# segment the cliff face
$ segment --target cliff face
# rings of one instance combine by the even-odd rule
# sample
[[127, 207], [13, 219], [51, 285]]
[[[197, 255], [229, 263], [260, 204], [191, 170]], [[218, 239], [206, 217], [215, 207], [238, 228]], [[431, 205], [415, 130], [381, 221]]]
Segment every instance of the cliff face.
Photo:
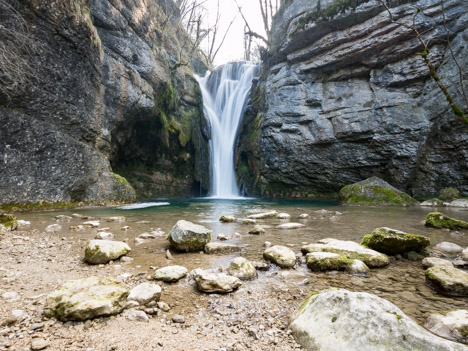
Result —
[[58, 1], [44, 0], [8, 1], [0, 0], [1, 51], [4, 60], [0, 66], [0, 170], [1, 177], [0, 204], [32, 202], [129, 201], [136, 195], [125, 179], [113, 172], [126, 176], [140, 196], [147, 196], [191, 194], [200, 188], [200, 179], [207, 188], [208, 176], [203, 174], [208, 158], [200, 92], [189, 66], [175, 67], [178, 62], [187, 61], [188, 44], [186, 35], [179, 25], [178, 10], [170, 0], [62, 0]]
[[[416, 53], [423, 50], [412, 31], [389, 21], [389, 15], [378, 1], [338, 1], [294, 0], [284, 7], [274, 20], [273, 41], [262, 77], [254, 94], [254, 110], [250, 112], [239, 139], [238, 160], [241, 181], [251, 193], [278, 196], [309, 196], [335, 192], [342, 186], [373, 176], [381, 177], [398, 188], [414, 195], [427, 195], [436, 193], [445, 186], [453, 186], [468, 194], [468, 130], [454, 115], [441, 92], [429, 75], [428, 68]], [[422, 10], [415, 18], [416, 26], [430, 46], [430, 57], [437, 67], [437, 71], [459, 104], [465, 108], [460, 92], [459, 75], [448, 46], [447, 37], [464, 74], [464, 85], [468, 85], [468, 2], [461, 0], [445, 0], [443, 11], [438, 0], [401, 1], [391, 9], [395, 20], [410, 23], [418, 6]]]

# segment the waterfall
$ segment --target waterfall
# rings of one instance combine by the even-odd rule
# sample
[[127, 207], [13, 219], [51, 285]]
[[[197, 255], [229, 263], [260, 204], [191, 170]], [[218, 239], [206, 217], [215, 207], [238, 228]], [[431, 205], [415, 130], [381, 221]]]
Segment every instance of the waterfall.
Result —
[[202, 92], [204, 104], [204, 112], [211, 125], [210, 155], [211, 159], [211, 196], [221, 198], [233, 198], [240, 197], [234, 170], [234, 146], [239, 125], [249, 98], [253, 78], [258, 77], [260, 66], [252, 63], [234, 62], [219, 67], [202, 78], [198, 78]]

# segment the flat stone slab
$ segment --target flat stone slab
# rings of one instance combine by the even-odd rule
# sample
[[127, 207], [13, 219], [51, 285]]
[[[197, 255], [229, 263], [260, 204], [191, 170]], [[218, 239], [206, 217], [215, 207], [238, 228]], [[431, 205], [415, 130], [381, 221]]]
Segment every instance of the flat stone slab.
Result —
[[205, 252], [208, 254], [220, 254], [236, 252], [242, 251], [240, 247], [232, 244], [230, 244], [216, 242], [211, 242], [205, 245]]
[[179, 265], [175, 265], [173, 266], [169, 266], [161, 268], [155, 271], [154, 278], [161, 281], [168, 282], [173, 283], [171, 282], [176, 282], [183, 278], [187, 275], [188, 271], [185, 267]]
[[372, 294], [361, 292], [353, 292], [342, 289], [332, 289], [314, 293], [308, 297], [298, 308], [291, 318], [290, 328], [296, 341], [307, 350], [317, 350], [326, 351], [330, 350], [363, 351], [428, 350], [437, 350], [466, 351], [466, 346], [443, 339], [425, 330], [407, 316], [396, 306], [390, 302]]
[[124, 285], [117, 281], [107, 278], [93, 276], [85, 279], [68, 281], [58, 290], [48, 295], [46, 301], [44, 308], [44, 314], [48, 317], [55, 317], [62, 321], [75, 320], [80, 321], [98, 317], [118, 314], [124, 309], [129, 291]]
[[349, 265], [351, 265], [352, 261], [344, 255], [335, 253], [325, 252], [313, 252], [306, 255], [306, 260], [308, 268], [313, 271], [322, 272], [338, 270], [346, 270]]
[[276, 226], [277, 229], [283, 229], [287, 230], [303, 228], [306, 226], [304, 224], [291, 222], [290, 223], [286, 223]]
[[126, 243], [118, 241], [104, 240], [89, 240], [86, 246], [85, 252], [85, 256], [84, 261], [90, 264], [104, 264], [117, 259], [125, 255], [131, 251], [131, 249]]
[[271, 211], [267, 212], [253, 214], [248, 216], [249, 219], [259, 219], [274, 218], [278, 216], [278, 212], [276, 211]]
[[452, 296], [468, 296], [468, 273], [462, 270], [458, 269], [454, 267], [444, 267], [438, 266], [436, 267], [432, 267], [427, 269], [425, 274], [426, 278], [426, 282], [431, 286], [444, 294]]
[[294, 267], [296, 262], [296, 258], [295, 254], [292, 250], [285, 246], [276, 245], [268, 248], [264, 251], [263, 255], [265, 259], [274, 263], [283, 268], [289, 268]]
[[224, 273], [211, 273], [199, 268], [193, 271], [194, 278], [198, 289], [203, 292], [212, 293], [228, 293], [233, 291], [242, 285], [242, 283], [239, 278], [228, 275]]
[[362, 261], [370, 268], [375, 268], [387, 266], [389, 264], [389, 260], [387, 256], [374, 250], [363, 247], [363, 246], [351, 241], [346, 241], [329, 238], [328, 238], [317, 241], [319, 242], [315, 244], [309, 244], [302, 247], [301, 251], [305, 254], [313, 252], [329, 252], [342, 254], [351, 259], [357, 259]]

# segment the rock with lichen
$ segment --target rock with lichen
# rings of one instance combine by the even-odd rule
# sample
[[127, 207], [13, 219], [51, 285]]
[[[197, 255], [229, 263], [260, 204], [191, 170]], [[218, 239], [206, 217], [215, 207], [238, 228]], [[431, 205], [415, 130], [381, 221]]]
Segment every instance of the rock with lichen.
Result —
[[462, 270], [453, 267], [445, 266], [435, 266], [427, 269], [425, 273], [426, 281], [430, 286], [437, 290], [446, 295], [453, 296], [468, 296], [468, 273]]
[[439, 212], [431, 212], [426, 216], [425, 225], [431, 227], [439, 229], [447, 228], [450, 229], [468, 229], [468, 222], [467, 222], [449, 217]]
[[105, 264], [109, 262], [117, 259], [125, 255], [131, 251], [131, 249], [126, 243], [118, 241], [106, 240], [90, 240], [87, 244], [85, 250], [85, 255], [84, 259], [86, 263], [93, 264]]
[[419, 252], [423, 251], [426, 247], [430, 245], [430, 239], [424, 236], [416, 234], [411, 234], [385, 227], [373, 229], [371, 234], [365, 235], [361, 241], [361, 245], [385, 254], [394, 255], [407, 253], [412, 251]]
[[306, 259], [307, 267], [313, 271], [321, 272], [332, 271], [336, 270], [341, 271], [346, 270], [346, 268], [352, 264], [352, 260], [341, 254], [326, 252], [314, 252], [306, 254]]

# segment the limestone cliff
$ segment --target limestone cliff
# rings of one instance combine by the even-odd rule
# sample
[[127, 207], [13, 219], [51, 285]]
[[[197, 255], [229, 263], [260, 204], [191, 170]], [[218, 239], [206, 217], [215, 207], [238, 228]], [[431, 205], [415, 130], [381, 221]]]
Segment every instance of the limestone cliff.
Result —
[[[286, 3], [274, 19], [272, 41], [262, 76], [253, 95], [253, 107], [248, 113], [240, 134], [237, 156], [240, 179], [249, 193], [276, 196], [310, 196], [334, 193], [342, 186], [374, 176], [382, 178], [401, 190], [417, 196], [433, 194], [447, 186], [455, 187], [468, 194], [468, 130], [449, 109], [448, 104], [429, 74], [429, 70], [417, 52], [422, 51], [412, 31], [389, 21], [388, 13], [377, 0], [293, 0]], [[391, 1], [394, 19], [410, 23], [414, 15], [416, 26], [430, 45], [430, 56], [443, 80], [460, 105], [466, 108], [460, 95], [459, 75], [448, 47], [448, 41], [464, 73], [464, 85], [468, 86], [468, 2], [464, 0], [445, 0], [442, 9], [440, 1], [432, 0], [415, 1]], [[422, 9], [417, 15], [416, 8]]]
[[0, 0], [0, 50], [10, 65], [0, 65], [0, 190], [0, 204], [36, 202], [70, 202], [129, 201], [136, 195], [125, 179], [114, 173], [125, 176], [139, 195], [146, 197], [158, 196], [198, 194], [201, 181], [206, 189], [208, 182], [208, 156], [200, 91], [189, 66], [176, 64], [189, 61], [187, 35], [179, 24], [179, 13], [172, 0]]

